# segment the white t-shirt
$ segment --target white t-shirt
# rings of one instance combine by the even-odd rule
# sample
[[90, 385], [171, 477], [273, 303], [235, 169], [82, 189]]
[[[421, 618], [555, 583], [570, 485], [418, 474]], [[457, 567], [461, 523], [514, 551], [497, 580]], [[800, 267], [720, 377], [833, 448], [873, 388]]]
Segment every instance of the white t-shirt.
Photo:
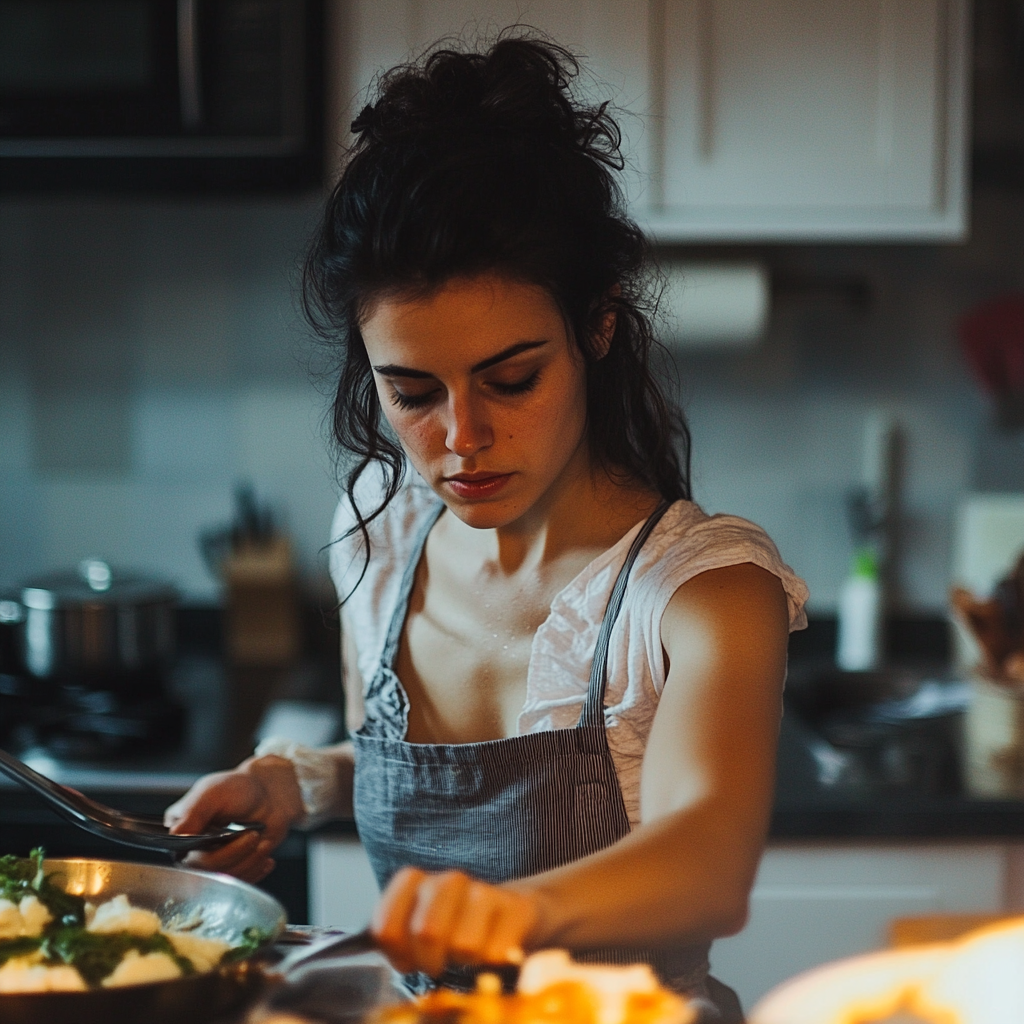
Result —
[[[678, 500], [666, 512], [642, 548], [631, 573], [621, 610], [610, 637], [605, 718], [608, 740], [631, 826], [639, 824], [640, 772], [644, 751], [666, 677], [660, 632], [662, 615], [675, 591], [690, 578], [711, 569], [750, 561], [779, 577], [788, 598], [790, 631], [806, 627], [807, 586], [782, 560], [774, 544], [759, 526], [736, 516], [705, 514], [695, 503]], [[378, 668], [404, 573], [422, 523], [441, 501], [419, 476], [408, 469], [405, 482], [385, 511], [369, 525], [371, 556], [361, 583], [353, 590], [366, 562], [361, 534], [344, 537], [355, 521], [347, 498], [340, 503], [332, 525], [331, 574], [344, 607], [362, 678], [367, 685]], [[549, 615], [534, 636], [528, 670], [526, 699], [518, 720], [518, 735], [576, 726], [588, 688], [592, 656], [611, 590], [639, 525], [585, 567], [553, 600]], [[370, 470], [362, 477], [356, 498], [364, 515], [375, 507], [380, 488], [378, 475]]]

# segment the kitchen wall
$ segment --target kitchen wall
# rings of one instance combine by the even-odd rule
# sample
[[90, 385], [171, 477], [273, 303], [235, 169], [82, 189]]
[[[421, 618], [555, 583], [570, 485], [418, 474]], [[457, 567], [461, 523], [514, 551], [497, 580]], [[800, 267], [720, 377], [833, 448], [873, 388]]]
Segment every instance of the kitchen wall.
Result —
[[[905, 432], [904, 503], [897, 601], [909, 610], [942, 610], [949, 583], [954, 523], [958, 505], [968, 490], [1024, 491], [1024, 440], [1001, 434], [992, 427], [990, 409], [959, 352], [955, 322], [975, 302], [1024, 285], [1024, 192], [985, 190], [974, 195], [972, 237], [964, 246], [793, 246], [760, 250], [781, 284], [766, 342], [747, 355], [677, 356], [680, 390], [694, 433], [695, 496], [707, 509], [736, 511], [766, 526], [791, 564], [809, 581], [814, 608], [833, 609], [852, 548], [844, 514], [844, 494], [860, 479], [865, 419], [872, 410], [891, 411]], [[850, 301], [850, 286], [868, 288], [865, 308]]]
[[[326, 400], [309, 376], [324, 354], [309, 342], [296, 309], [296, 268], [317, 212], [316, 199], [190, 200], [7, 198], [0, 201], [0, 586], [93, 554], [172, 576], [190, 601], [209, 601], [218, 593], [197, 552], [197, 531], [228, 519], [233, 482], [250, 479], [285, 517], [307, 574], [320, 574], [336, 490], [321, 427]], [[968, 489], [1024, 490], [1024, 448], [990, 429], [987, 407], [956, 349], [954, 321], [971, 303], [1003, 289], [1024, 287], [1024, 194], [989, 192], [975, 197], [973, 240], [965, 246], [795, 246], [756, 250], [790, 286], [778, 295], [767, 339], [750, 354], [676, 355], [673, 371], [694, 432], [694, 495], [706, 508], [746, 514], [769, 530], [786, 558], [809, 582], [815, 609], [831, 609], [850, 554], [842, 497], [859, 476], [863, 418], [876, 407], [895, 411], [907, 431], [906, 529], [901, 598], [909, 608], [939, 610], [948, 587], [952, 523], [957, 503]], [[867, 283], [870, 302], [861, 309], [827, 286], [843, 278]]]
[[318, 209], [315, 200], [159, 201], [104, 199], [37, 199], [0, 202], [0, 583], [9, 584], [39, 570], [73, 563], [91, 553], [172, 576], [191, 600], [214, 598], [216, 584], [201, 562], [195, 541], [199, 530], [228, 520], [234, 482], [248, 479], [285, 517], [307, 570], [315, 570], [335, 502], [330, 463], [319, 434], [324, 403], [308, 377], [312, 355], [294, 305], [296, 267]]

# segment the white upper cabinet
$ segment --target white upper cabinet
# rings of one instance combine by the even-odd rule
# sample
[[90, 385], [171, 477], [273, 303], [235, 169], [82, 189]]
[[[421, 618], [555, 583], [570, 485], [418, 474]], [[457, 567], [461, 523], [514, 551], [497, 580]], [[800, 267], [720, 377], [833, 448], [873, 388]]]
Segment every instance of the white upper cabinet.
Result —
[[659, 80], [664, 130], [656, 160], [652, 160], [652, 207], [646, 215], [655, 234], [666, 239], [715, 238], [959, 238], [966, 229], [966, 58], [968, 38], [966, 4], [955, 0], [666, 0], [662, 24], [652, 36], [651, 66]]
[[348, 46], [352, 91], [381, 67], [396, 63], [441, 37], [489, 35], [516, 21], [535, 26], [586, 58], [585, 91], [627, 110], [621, 119], [627, 159], [626, 187], [632, 213], [659, 241], [886, 240], [956, 240], [967, 234], [967, 192], [969, 0], [357, 0], [350, 9]]

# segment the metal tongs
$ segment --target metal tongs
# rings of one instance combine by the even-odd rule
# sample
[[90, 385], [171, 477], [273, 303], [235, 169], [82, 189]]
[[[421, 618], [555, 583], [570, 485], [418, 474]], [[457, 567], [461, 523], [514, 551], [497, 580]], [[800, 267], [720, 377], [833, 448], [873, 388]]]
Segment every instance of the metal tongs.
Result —
[[37, 772], [12, 755], [0, 748], [0, 772], [39, 795], [63, 818], [93, 835], [127, 846], [182, 854], [192, 850], [214, 848], [247, 833], [263, 831], [263, 823], [232, 823], [214, 831], [195, 834], [171, 834], [161, 819], [155, 816], [124, 813], [89, 798], [78, 791], [60, 784]]

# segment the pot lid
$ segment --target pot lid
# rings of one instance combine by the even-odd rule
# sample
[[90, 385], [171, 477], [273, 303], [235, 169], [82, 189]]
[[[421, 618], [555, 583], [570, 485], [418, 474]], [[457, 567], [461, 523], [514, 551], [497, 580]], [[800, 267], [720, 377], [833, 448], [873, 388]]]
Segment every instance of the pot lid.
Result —
[[25, 582], [21, 591], [21, 603], [29, 609], [49, 610], [62, 606], [100, 603], [105, 604], [135, 604], [177, 600], [177, 593], [174, 587], [166, 581], [137, 573], [114, 571], [106, 561], [96, 558], [83, 559], [77, 569], [52, 572]]

